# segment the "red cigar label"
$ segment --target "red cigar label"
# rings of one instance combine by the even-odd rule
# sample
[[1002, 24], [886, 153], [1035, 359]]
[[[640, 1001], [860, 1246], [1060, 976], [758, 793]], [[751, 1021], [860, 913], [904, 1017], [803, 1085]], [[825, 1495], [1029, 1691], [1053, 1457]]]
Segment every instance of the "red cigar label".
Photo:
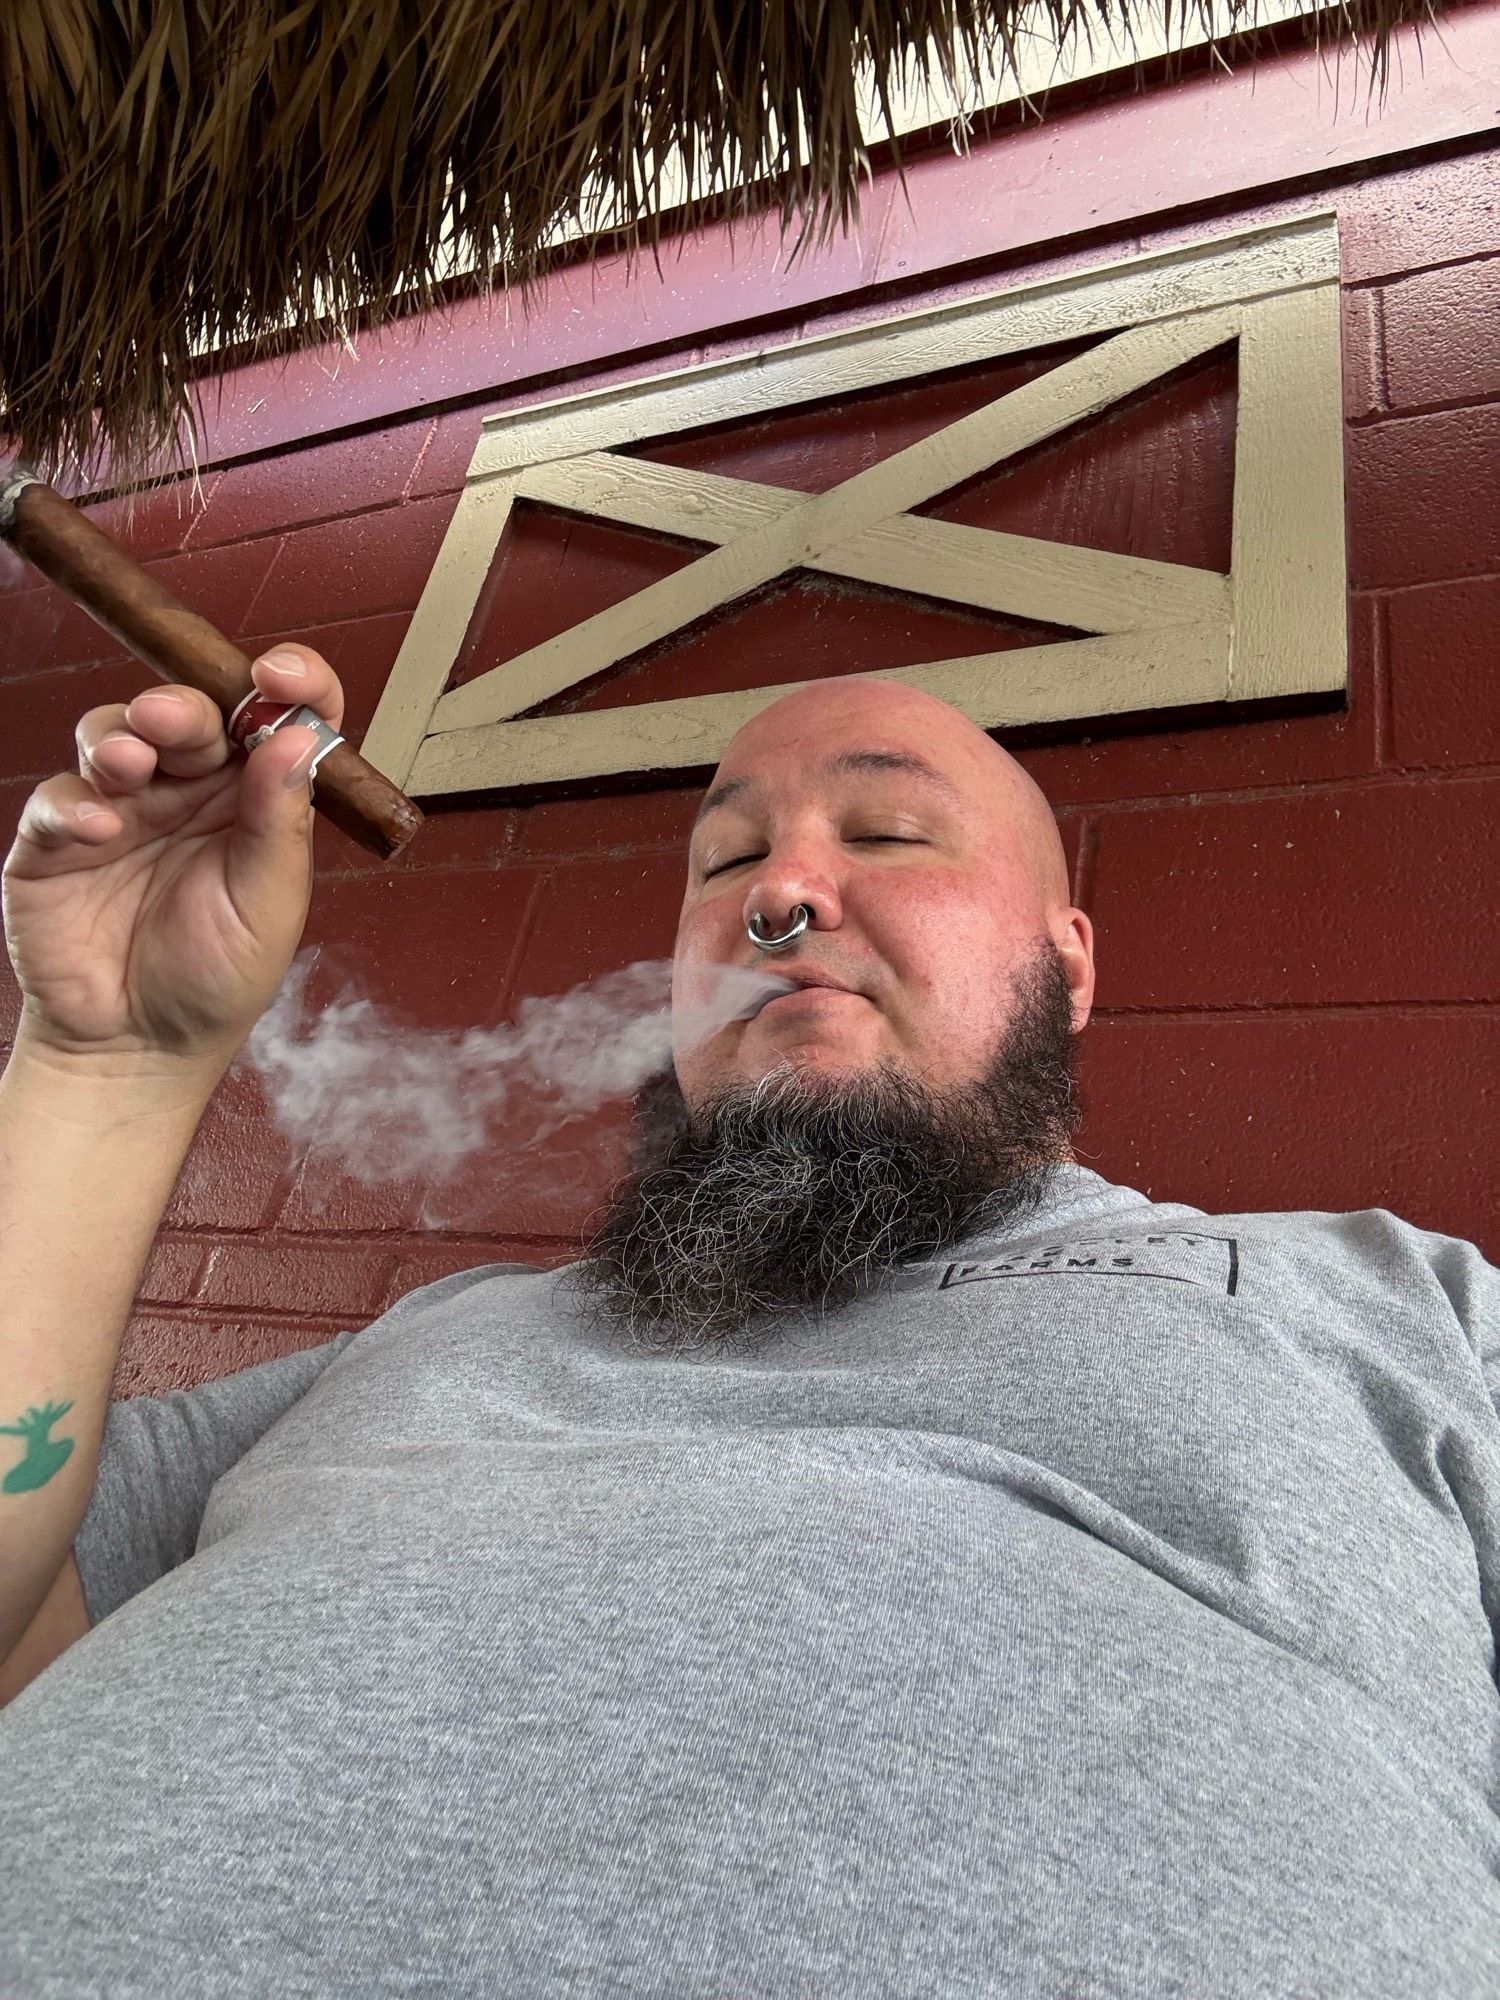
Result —
[[318, 746], [309, 769], [311, 774], [329, 750], [345, 740], [316, 711], [303, 705], [279, 703], [256, 690], [252, 690], [236, 707], [227, 724], [227, 733], [231, 741], [248, 755], [280, 727], [290, 724], [310, 728], [318, 738]]

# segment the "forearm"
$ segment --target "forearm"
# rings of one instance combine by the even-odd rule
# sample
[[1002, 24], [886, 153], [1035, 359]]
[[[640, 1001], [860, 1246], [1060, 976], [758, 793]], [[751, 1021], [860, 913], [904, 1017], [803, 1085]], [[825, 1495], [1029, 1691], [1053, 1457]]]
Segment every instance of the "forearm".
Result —
[[31, 1044], [23, 1033], [0, 1080], [0, 1662], [12, 1651], [64, 1563], [92, 1493], [109, 1390], [122, 1334], [155, 1234], [219, 1074], [129, 1062], [84, 1069]]

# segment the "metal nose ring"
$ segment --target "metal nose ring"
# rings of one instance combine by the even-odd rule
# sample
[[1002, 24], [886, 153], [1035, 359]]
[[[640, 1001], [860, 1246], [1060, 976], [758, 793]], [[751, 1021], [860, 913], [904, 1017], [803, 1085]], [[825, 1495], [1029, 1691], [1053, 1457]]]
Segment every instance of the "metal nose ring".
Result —
[[775, 952], [787, 949], [806, 931], [811, 918], [811, 911], [806, 905], [798, 904], [792, 911], [789, 928], [780, 936], [769, 936], [764, 933], [762, 916], [758, 911], [752, 912], [747, 928], [747, 934], [751, 942], [762, 951]]

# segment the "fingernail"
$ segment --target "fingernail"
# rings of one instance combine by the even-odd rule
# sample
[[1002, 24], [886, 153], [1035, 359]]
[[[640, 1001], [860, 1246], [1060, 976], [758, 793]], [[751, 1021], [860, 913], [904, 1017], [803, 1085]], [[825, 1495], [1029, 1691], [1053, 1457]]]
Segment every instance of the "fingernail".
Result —
[[297, 677], [305, 677], [307, 669], [295, 653], [283, 648], [272, 648], [257, 658], [253, 664], [268, 666], [281, 673]]
[[75, 816], [79, 819], [86, 819], [101, 815], [104, 809], [99, 805], [87, 803], [79, 803], [74, 807]]
[[314, 741], [288, 771], [284, 779], [284, 787], [290, 791], [296, 790], [307, 782], [308, 770], [318, 746]]
[[129, 707], [133, 708], [138, 702], [164, 704], [181, 711], [187, 705], [183, 697], [169, 690], [149, 690], [134, 698]]

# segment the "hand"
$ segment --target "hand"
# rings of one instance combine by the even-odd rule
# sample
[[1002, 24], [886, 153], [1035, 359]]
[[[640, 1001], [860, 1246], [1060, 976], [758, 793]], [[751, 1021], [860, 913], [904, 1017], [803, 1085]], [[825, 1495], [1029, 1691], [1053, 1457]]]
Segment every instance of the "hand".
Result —
[[[39, 784], [27, 800], [3, 874], [4, 935], [24, 1000], [17, 1040], [67, 1060], [116, 1059], [223, 1070], [279, 988], [302, 934], [311, 897], [313, 816], [306, 767], [317, 741], [309, 729], [284, 725], [246, 757], [229, 743], [218, 706], [205, 694], [188, 686], [155, 684], [128, 703], [92, 708], [76, 726], [79, 775], [59, 774]], [[277, 702], [305, 704], [340, 729], [343, 691], [328, 662], [307, 647], [286, 643], [253, 664], [254, 685]]]

